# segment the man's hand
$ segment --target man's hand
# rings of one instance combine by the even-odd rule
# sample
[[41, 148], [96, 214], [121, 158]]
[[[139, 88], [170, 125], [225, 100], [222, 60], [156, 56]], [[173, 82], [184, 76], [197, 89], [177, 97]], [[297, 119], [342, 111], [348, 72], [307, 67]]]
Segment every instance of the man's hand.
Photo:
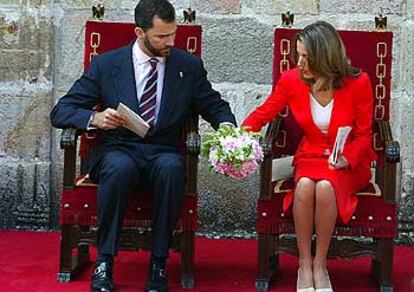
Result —
[[120, 115], [117, 111], [111, 108], [107, 108], [107, 109], [101, 112], [96, 112], [91, 122], [91, 126], [96, 127], [100, 129], [105, 130], [115, 129], [124, 125], [125, 123], [124, 117]]
[[330, 159], [329, 160], [328, 158], [329, 168], [333, 170], [334, 169], [344, 169], [348, 167], [349, 165], [348, 160], [341, 154], [338, 159], [337, 163], [335, 164], [333, 164], [329, 163]]

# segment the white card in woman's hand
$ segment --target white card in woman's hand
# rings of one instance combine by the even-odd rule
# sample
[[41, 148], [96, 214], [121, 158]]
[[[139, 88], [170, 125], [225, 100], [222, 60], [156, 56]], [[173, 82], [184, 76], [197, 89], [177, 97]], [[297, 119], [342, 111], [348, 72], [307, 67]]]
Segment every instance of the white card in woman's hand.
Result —
[[335, 165], [337, 162], [340, 154], [344, 153], [343, 152], [346, 140], [349, 134], [353, 127], [347, 126], [344, 127], [339, 127], [338, 129], [336, 138], [332, 153], [330, 157], [329, 158], [329, 163], [333, 165]]

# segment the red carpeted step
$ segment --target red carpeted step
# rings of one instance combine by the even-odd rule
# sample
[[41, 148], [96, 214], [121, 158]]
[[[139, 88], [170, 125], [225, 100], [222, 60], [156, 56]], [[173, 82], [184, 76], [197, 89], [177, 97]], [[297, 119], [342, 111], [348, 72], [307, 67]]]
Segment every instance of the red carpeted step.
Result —
[[[89, 291], [89, 279], [92, 267], [80, 274], [70, 283], [56, 283], [56, 275], [58, 267], [58, 261], [59, 233], [0, 231], [0, 292], [6, 292], [34, 291], [45, 292], [68, 291], [72, 292]], [[196, 244], [196, 289], [184, 291], [211, 292], [242, 292], [255, 291], [254, 282], [256, 271], [256, 240], [211, 240], [203, 238], [198, 238]], [[368, 258], [349, 261], [340, 260], [328, 262], [332, 282], [336, 292], [347, 291], [356, 291], [361, 292], [378, 291], [370, 276], [370, 263]], [[149, 252], [120, 252], [115, 264], [114, 277], [118, 292], [142, 291], [146, 279]], [[395, 247], [394, 292], [409, 292], [409, 282], [414, 278], [414, 247]], [[271, 291], [295, 292], [297, 261], [295, 257], [285, 255], [280, 258], [282, 268], [272, 284]], [[181, 291], [179, 275], [179, 254], [172, 254], [168, 267], [169, 276], [172, 292]], [[92, 255], [93, 259], [95, 255], [94, 249]]]

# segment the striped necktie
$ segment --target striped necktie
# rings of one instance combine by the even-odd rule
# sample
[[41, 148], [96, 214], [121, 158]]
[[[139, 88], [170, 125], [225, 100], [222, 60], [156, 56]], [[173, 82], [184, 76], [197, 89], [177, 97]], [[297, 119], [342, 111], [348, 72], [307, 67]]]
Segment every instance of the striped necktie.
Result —
[[150, 72], [149, 72], [142, 96], [141, 96], [139, 108], [138, 112], [141, 117], [145, 121], [150, 124], [154, 124], [155, 116], [156, 101], [157, 87], [157, 76], [158, 78], [157, 69], [157, 65], [158, 61], [156, 58], [152, 58], [149, 60], [151, 67]]

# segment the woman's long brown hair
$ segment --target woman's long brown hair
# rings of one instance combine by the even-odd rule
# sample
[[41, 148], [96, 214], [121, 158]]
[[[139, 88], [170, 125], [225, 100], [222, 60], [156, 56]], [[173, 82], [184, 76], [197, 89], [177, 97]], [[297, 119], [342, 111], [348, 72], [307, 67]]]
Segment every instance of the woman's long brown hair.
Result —
[[[318, 90], [336, 89], [342, 86], [345, 77], [349, 76], [354, 77], [358, 77], [362, 69], [352, 66], [350, 61], [346, 54], [346, 49], [339, 35], [334, 27], [330, 24], [324, 21], [318, 21], [307, 26], [300, 32], [296, 36], [294, 44], [293, 57], [294, 60], [297, 64], [298, 58], [296, 47], [297, 41], [303, 43], [306, 49], [307, 53], [308, 66], [312, 73], [316, 74], [319, 78], [319, 86]], [[311, 79], [304, 79], [304, 81], [311, 84], [315, 83], [315, 80]]]

